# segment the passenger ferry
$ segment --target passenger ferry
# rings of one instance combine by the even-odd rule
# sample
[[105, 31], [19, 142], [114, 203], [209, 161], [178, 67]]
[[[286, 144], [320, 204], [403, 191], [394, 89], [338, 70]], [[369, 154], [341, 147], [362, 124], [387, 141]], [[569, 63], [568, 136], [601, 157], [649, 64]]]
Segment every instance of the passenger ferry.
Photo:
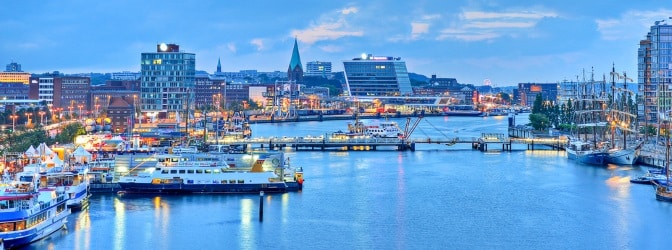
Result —
[[396, 122], [392, 121], [373, 121], [365, 123], [356, 119], [354, 123], [348, 123], [348, 131], [347, 135], [351, 137], [359, 135], [375, 137], [388, 138], [398, 138], [403, 135], [403, 133]]
[[257, 193], [261, 191], [280, 193], [290, 191], [296, 191], [302, 189], [303, 179], [302, 169], [294, 169], [281, 163], [277, 158], [271, 160], [273, 167], [278, 171], [265, 171], [263, 167], [265, 161], [270, 158], [265, 155], [260, 155], [249, 171], [232, 168], [216, 154], [196, 154], [190, 155], [168, 154], [155, 155], [157, 162], [155, 166], [146, 168], [138, 174], [123, 176], [118, 181], [123, 193]]
[[17, 180], [0, 184], [0, 238], [3, 239], [4, 248], [10, 249], [19, 247], [44, 238], [65, 226], [67, 216], [71, 213], [69, 208], [66, 207], [67, 198], [64, 193], [60, 193], [54, 188], [38, 188], [38, 173], [28, 172], [17, 173]]
[[48, 187], [55, 188], [57, 192], [66, 194], [67, 198], [67, 207], [75, 211], [84, 209], [84, 208], [88, 207], [89, 198], [91, 197], [90, 185], [87, 176], [88, 169], [83, 166], [73, 167], [67, 169], [53, 168], [49, 169], [47, 172], [40, 175], [40, 187], [44, 188]]

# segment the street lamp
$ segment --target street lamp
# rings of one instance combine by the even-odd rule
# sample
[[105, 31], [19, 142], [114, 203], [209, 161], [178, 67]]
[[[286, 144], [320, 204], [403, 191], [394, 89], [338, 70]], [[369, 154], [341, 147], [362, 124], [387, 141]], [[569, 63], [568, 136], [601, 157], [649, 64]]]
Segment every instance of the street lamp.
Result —
[[46, 112], [42, 111], [37, 112], [40, 114], [41, 118], [41, 124], [44, 125], [44, 116]]
[[79, 109], [79, 118], [82, 119], [83, 119], [82, 111], [83, 105], [79, 104], [81, 105], [78, 105]]
[[96, 95], [94, 103], [95, 109], [95, 114], [96, 116], [100, 115], [98, 113], [98, 108], [99, 106], [98, 101], [99, 97], [97, 96]]
[[31, 124], [31, 120], [30, 115], [31, 117], [32, 113], [26, 113], [27, 119], [26, 125], [27, 125]]
[[69, 109], [69, 114], [71, 119], [72, 119], [74, 118], [73, 113], [73, 108], [74, 108], [72, 105], [68, 107]]
[[12, 132], [16, 131], [15, 130], [15, 125], [16, 119], [19, 117], [15, 114], [13, 114], [9, 116], [13, 121], [12, 126]]

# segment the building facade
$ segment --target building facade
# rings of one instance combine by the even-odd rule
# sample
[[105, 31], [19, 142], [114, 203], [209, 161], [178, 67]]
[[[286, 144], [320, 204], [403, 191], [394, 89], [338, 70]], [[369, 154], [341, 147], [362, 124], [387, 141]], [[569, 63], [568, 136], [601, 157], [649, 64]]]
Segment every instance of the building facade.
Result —
[[327, 78], [331, 78], [332, 76], [332, 63], [330, 62], [312, 61], [306, 63], [306, 71], [304, 72], [304, 76], [317, 76]]
[[356, 58], [343, 62], [346, 84], [346, 88], [343, 93], [348, 96], [399, 96], [412, 94], [412, 89], [405, 63], [401, 58], [374, 56], [370, 54], [365, 54], [360, 58]]
[[25, 100], [29, 99], [29, 85], [21, 83], [0, 83], [0, 100]]
[[177, 115], [184, 116], [193, 106], [194, 100], [195, 54], [183, 52], [179, 51], [179, 45], [162, 43], [158, 45], [156, 52], [147, 52], [141, 54], [141, 96], [140, 100], [141, 112], [149, 116], [161, 119], [167, 118], [175, 120]]
[[554, 83], [518, 83], [518, 93], [520, 100], [519, 104], [525, 106], [532, 107], [537, 95], [541, 95], [542, 101], [549, 101], [553, 103], [557, 103], [558, 88], [558, 84]]
[[672, 30], [672, 17], [668, 20], [656, 21], [646, 36], [646, 39], [640, 41], [640, 46], [638, 50], [638, 75], [637, 79], [638, 87], [638, 118], [640, 125], [647, 126], [658, 126], [659, 118], [664, 117], [669, 117], [672, 110]]
[[6, 69], [4, 72], [0, 72], [0, 83], [18, 83], [29, 84], [30, 75], [31, 74], [27, 72], [23, 72], [21, 69], [21, 64], [15, 63], [17, 62], [13, 62], [9, 64], [7, 64]]

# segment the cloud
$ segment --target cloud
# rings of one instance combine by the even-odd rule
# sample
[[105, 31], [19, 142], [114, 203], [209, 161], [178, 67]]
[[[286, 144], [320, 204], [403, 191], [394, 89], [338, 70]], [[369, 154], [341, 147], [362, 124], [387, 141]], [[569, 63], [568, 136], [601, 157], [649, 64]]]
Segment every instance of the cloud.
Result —
[[443, 40], [450, 39], [468, 41], [475, 41], [488, 40], [496, 38], [502, 36], [494, 32], [488, 31], [479, 31], [463, 29], [445, 29], [440, 32], [440, 35], [436, 38], [439, 40]]
[[416, 22], [410, 24], [412, 29], [411, 34], [411, 39], [415, 40], [416, 39], [422, 34], [428, 33], [430, 25], [429, 23], [414, 23]]
[[528, 28], [532, 27], [536, 25], [536, 22], [529, 21], [527, 22], [511, 22], [499, 21], [496, 21], [492, 22], [474, 22], [468, 23], [463, 26], [466, 28], [473, 28], [486, 29], [509, 28]]
[[[661, 9], [653, 11], [628, 11], [624, 13], [617, 19], [596, 19], [597, 29], [603, 40], [619, 40], [640, 39], [644, 39], [646, 32], [650, 30], [650, 26], [654, 25], [654, 21], [660, 21], [672, 16], [672, 10], [666, 9]], [[672, 24], [672, 20], [668, 19], [666, 21], [667, 24]]]
[[346, 8], [340, 11], [341, 14], [345, 15], [357, 13], [359, 11], [358, 8], [354, 7], [349, 7], [347, 8]]
[[257, 51], [260, 51], [264, 49], [264, 43], [263, 39], [257, 38], [250, 40], [250, 44], [256, 46]]
[[319, 46], [318, 48], [323, 51], [331, 53], [339, 52], [343, 51], [343, 48], [339, 46], [333, 45], [327, 45], [323, 46]]
[[346, 17], [346, 16], [357, 13], [358, 9], [354, 7], [351, 7], [338, 11], [335, 16], [333, 13], [322, 16], [319, 21], [308, 26], [308, 28], [301, 30], [291, 30], [291, 36], [296, 38], [302, 42], [308, 44], [312, 44], [319, 41], [330, 40], [335, 40], [349, 36], [363, 36], [365, 32], [351, 28]]
[[460, 17], [466, 20], [485, 19], [540, 19], [548, 17], [558, 17], [558, 15], [552, 12], [530, 12], [526, 11], [520, 12], [494, 12], [472, 11], [463, 11]]
[[237, 51], [237, 49], [235, 43], [231, 42], [230, 44], [229, 42], [226, 46], [228, 50], [234, 53], [238, 52]]
[[458, 19], [448, 28], [442, 29], [437, 37], [438, 40], [452, 39], [455, 40], [472, 41], [491, 40], [504, 36], [515, 37], [519, 37], [523, 35], [530, 36], [534, 35], [527, 30], [535, 27], [543, 18], [555, 18], [560, 16], [554, 12], [544, 11], [508, 11], [496, 12], [474, 11], [464, 11], [458, 15]]

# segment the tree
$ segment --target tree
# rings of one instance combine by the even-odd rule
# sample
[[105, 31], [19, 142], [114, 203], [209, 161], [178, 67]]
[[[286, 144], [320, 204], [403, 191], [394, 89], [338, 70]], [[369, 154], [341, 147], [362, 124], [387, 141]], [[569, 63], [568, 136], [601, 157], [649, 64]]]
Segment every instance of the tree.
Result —
[[543, 107], [543, 102], [541, 94], [537, 94], [535, 100], [533, 104], [532, 110], [532, 114], [537, 114], [542, 113]]
[[543, 114], [537, 114], [533, 113], [529, 115], [529, 119], [532, 127], [536, 130], [544, 130], [550, 126], [549, 119]]
[[500, 96], [501, 100], [506, 103], [509, 104], [511, 104], [511, 98], [509, 94], [502, 92], [501, 91]]

